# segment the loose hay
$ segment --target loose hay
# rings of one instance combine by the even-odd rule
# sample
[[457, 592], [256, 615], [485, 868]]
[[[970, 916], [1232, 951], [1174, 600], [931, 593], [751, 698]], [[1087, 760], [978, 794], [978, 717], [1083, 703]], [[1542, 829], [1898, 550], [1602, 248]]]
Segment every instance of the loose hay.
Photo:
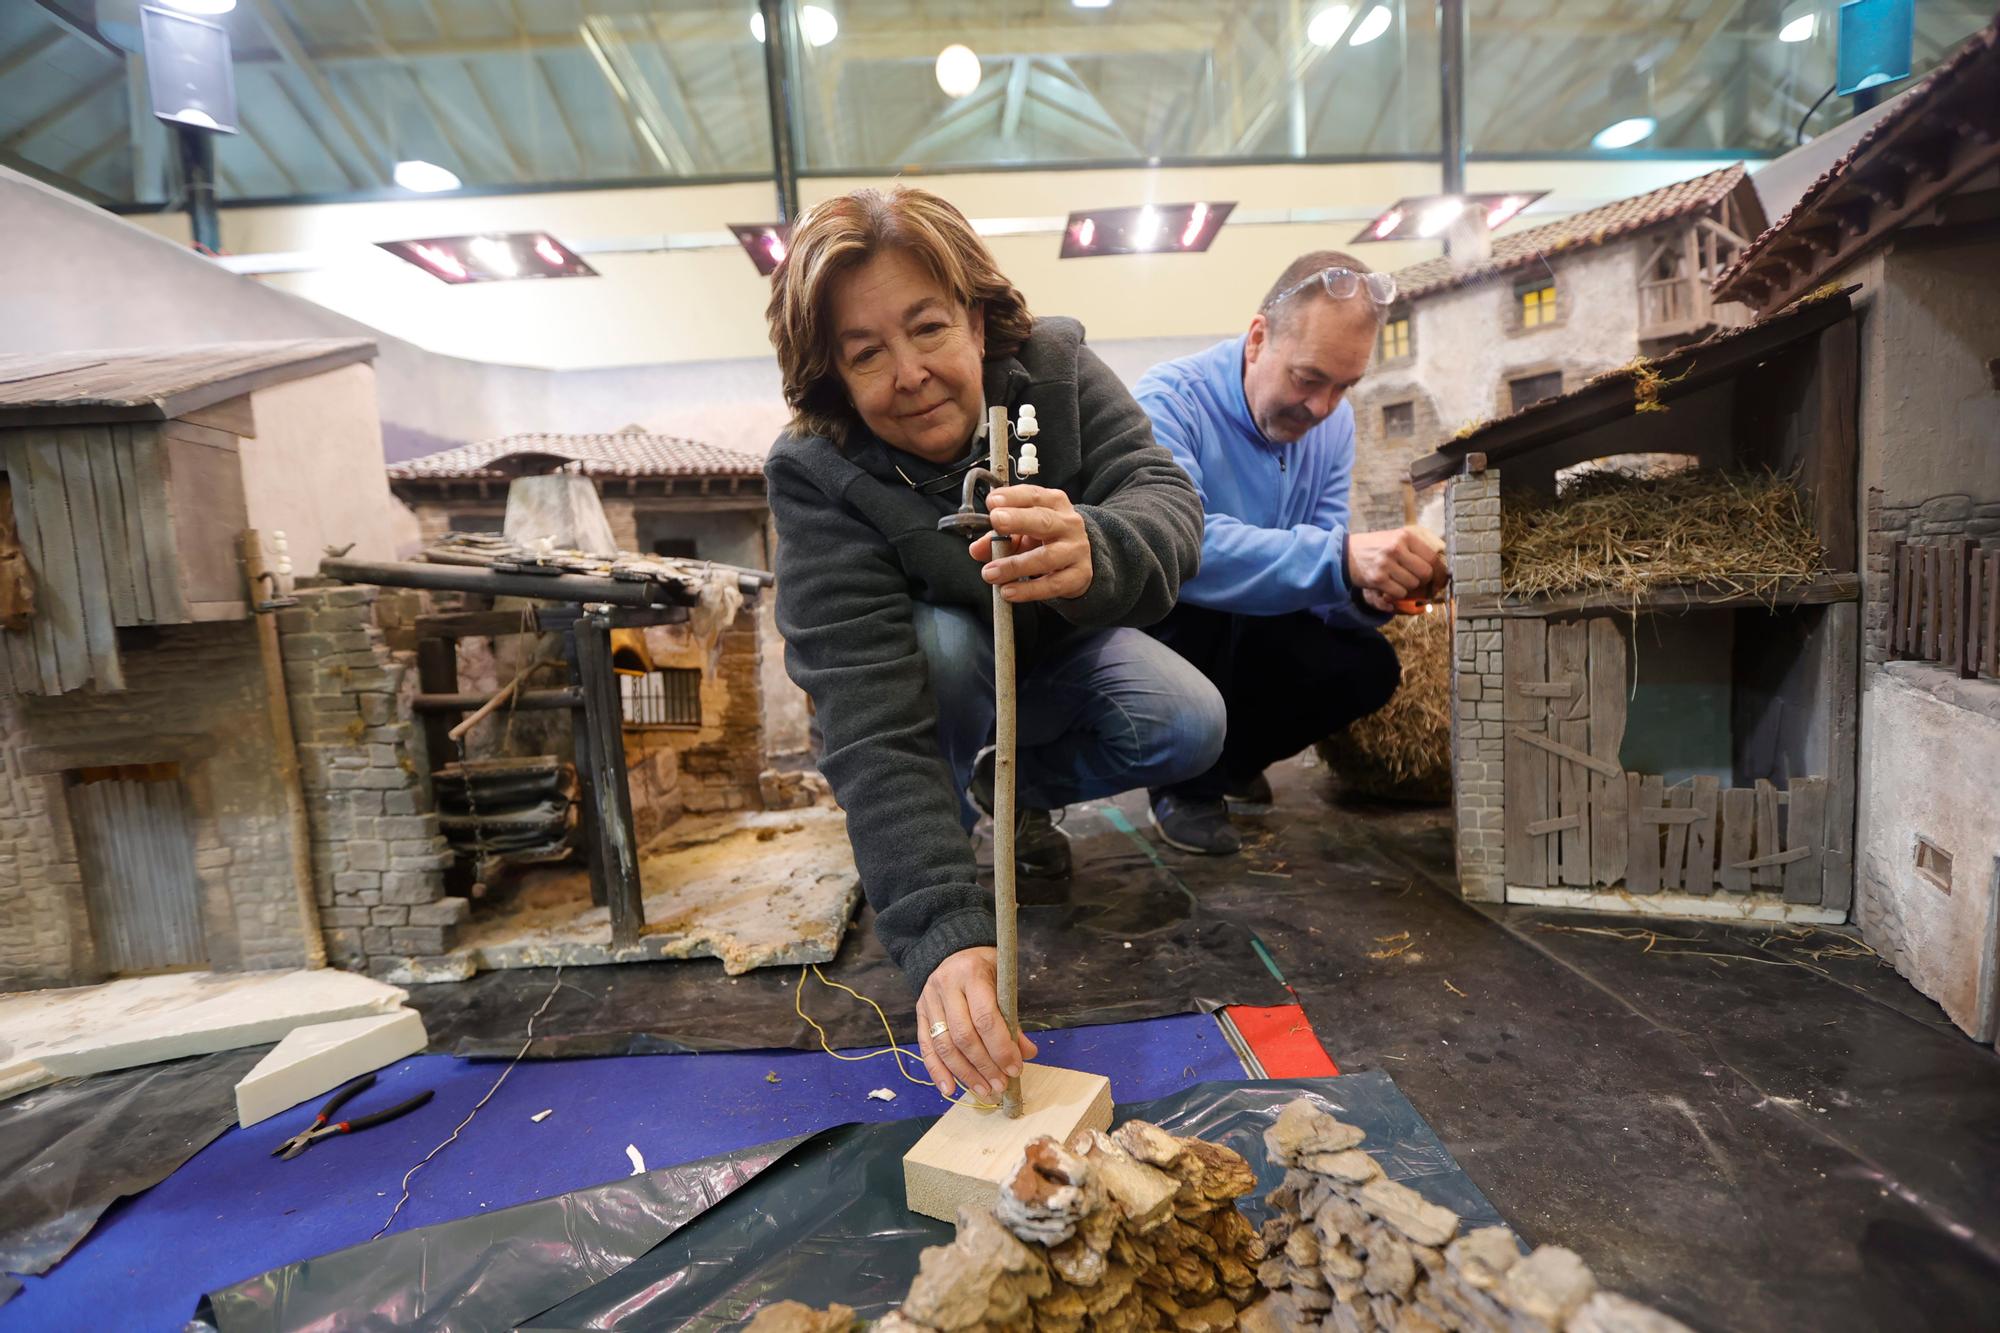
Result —
[[1441, 605], [1427, 614], [1397, 617], [1383, 628], [1402, 664], [1402, 684], [1386, 706], [1318, 744], [1319, 753], [1347, 789], [1360, 795], [1384, 799], [1441, 802], [1450, 799], [1450, 681], [1451, 619]]
[[1609, 471], [1587, 473], [1567, 480], [1554, 503], [1539, 503], [1532, 497], [1509, 495], [1502, 516], [1502, 590], [1510, 599], [1606, 591], [1635, 596], [1664, 585], [1688, 585], [1764, 597], [1788, 586], [1808, 582], [1825, 572], [1824, 551], [1805, 516], [1799, 492], [1791, 479], [1774, 475], [1701, 469], [1638, 477]]

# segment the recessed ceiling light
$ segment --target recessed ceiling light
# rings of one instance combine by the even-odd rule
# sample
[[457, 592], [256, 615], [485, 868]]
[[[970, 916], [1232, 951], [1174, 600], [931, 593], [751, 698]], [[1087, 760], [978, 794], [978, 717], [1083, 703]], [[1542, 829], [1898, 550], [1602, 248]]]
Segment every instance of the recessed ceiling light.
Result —
[[598, 276], [594, 269], [547, 233], [527, 232], [432, 238], [404, 241], [378, 242], [379, 246], [451, 285], [512, 279]]
[[763, 224], [729, 224], [729, 228], [761, 275], [769, 277], [785, 257], [788, 249], [789, 226], [778, 223]]
[[1451, 196], [1434, 201], [1421, 211], [1416, 229], [1418, 237], [1434, 238], [1449, 228], [1466, 209], [1467, 201], [1461, 197]]
[[462, 182], [457, 175], [445, 168], [424, 160], [405, 160], [397, 163], [393, 173], [394, 183], [403, 188], [418, 192], [436, 192], [460, 189]]
[[1496, 192], [1408, 197], [1398, 200], [1354, 235], [1349, 243], [1435, 238], [1447, 230], [1465, 213], [1474, 213], [1489, 230], [1496, 229], [1544, 196], [1545, 191], [1517, 191], [1508, 193]]
[[1330, 47], [1336, 45], [1345, 33], [1353, 13], [1347, 5], [1336, 4], [1318, 11], [1309, 21], [1306, 34], [1309, 42], [1320, 47]]
[[1623, 119], [1601, 129], [1592, 139], [1592, 146], [1601, 150], [1615, 150], [1625, 148], [1644, 140], [1653, 134], [1658, 124], [1653, 116], [1636, 116]]
[[1349, 45], [1357, 47], [1376, 40], [1386, 32], [1394, 17], [1386, 5], [1377, 5], [1362, 18], [1349, 39]]
[[235, 9], [237, 0], [165, 0], [167, 7], [189, 14], [204, 16], [216, 16], [228, 13]]
[[1817, 26], [1817, 13], [1807, 12], [1786, 22], [1779, 30], [1778, 41], [1785, 43], [1797, 43], [1809, 40], [1815, 35]]
[[1234, 206], [1234, 202], [1198, 202], [1097, 209], [1069, 214], [1059, 256], [1071, 258], [1163, 252], [1199, 253], [1207, 250]]
[[1081, 9], [1102, 9], [1110, 7], [1112, 0], [1072, 0], [1073, 7]]
[[941, 89], [953, 98], [961, 98], [973, 92], [979, 85], [982, 75], [979, 57], [967, 46], [955, 43], [945, 47], [939, 54], [935, 63], [935, 76]]

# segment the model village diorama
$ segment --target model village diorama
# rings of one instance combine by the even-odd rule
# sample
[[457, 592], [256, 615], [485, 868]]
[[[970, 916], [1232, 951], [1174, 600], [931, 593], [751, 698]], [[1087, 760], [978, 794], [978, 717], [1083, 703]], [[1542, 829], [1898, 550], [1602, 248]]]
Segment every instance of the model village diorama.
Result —
[[[7, 358], [0, 372], [0, 986], [19, 991], [179, 970], [347, 969], [393, 985], [462, 981], [485, 969], [720, 957], [729, 973], [833, 959], [860, 899], [838, 812], [810, 767], [807, 706], [784, 676], [769, 604], [770, 533], [759, 460], [645, 431], [503, 438], [385, 467], [367, 341], [244, 344]], [[1780, 924], [1847, 924], [1979, 1043], [2000, 1037], [2000, 814], [1989, 765], [2000, 746], [2000, 347], [1989, 340], [2000, 298], [2000, 51], [1991, 28], [1869, 128], [1784, 215], [1770, 222], [1739, 165], [1407, 270], [1357, 407], [1359, 520], [1392, 522], [1440, 494], [1453, 587], [1431, 613], [1403, 623], [1408, 697], [1376, 720], [1367, 758], [1449, 802], [1460, 891], [1468, 902]], [[1281, 1178], [1256, 1227], [1236, 1207], [1255, 1182], [1243, 1156], [1134, 1121], [1111, 1133], [1108, 1089], [1053, 1092], [988, 1164], [951, 1136], [986, 1109], [958, 1106], [909, 1157], [911, 1207], [958, 1220], [958, 1240], [932, 1251], [888, 1328], [1663, 1329], [1680, 1325], [1605, 1291], [1570, 1251], [1522, 1249], [1385, 1179], [1355, 1130], [1306, 1100], [1285, 1107], [1262, 1136]], [[86, 1067], [24, 1050], [0, 1074], [16, 1089]], [[847, 1312], [769, 1307], [762, 1328], [847, 1328]], [[1031, 1093], [1066, 1073], [1032, 1066]]]

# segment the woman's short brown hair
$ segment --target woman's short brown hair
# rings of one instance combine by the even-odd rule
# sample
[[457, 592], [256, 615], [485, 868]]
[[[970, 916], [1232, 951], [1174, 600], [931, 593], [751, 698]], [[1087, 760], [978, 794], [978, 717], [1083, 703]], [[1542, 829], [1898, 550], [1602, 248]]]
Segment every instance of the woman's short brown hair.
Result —
[[837, 370], [828, 306], [835, 279], [885, 250], [900, 250], [916, 258], [953, 299], [964, 307], [983, 306], [986, 356], [1016, 352], [1034, 323], [1022, 295], [999, 272], [991, 254], [962, 213], [945, 199], [923, 189], [897, 186], [887, 191], [867, 187], [824, 201], [805, 211], [793, 227], [788, 252], [773, 274], [773, 291], [767, 310], [770, 336], [780, 364], [784, 397], [793, 414], [791, 429], [801, 437], [820, 436], [844, 444], [858, 421]]

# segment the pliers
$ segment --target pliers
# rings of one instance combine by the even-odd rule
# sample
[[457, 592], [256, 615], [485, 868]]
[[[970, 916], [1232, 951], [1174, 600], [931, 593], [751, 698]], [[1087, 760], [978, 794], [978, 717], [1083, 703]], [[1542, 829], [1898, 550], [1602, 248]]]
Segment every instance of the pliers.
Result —
[[318, 1139], [337, 1134], [345, 1134], [395, 1119], [420, 1108], [432, 1099], [435, 1090], [427, 1089], [395, 1106], [363, 1116], [329, 1123], [334, 1115], [351, 1099], [374, 1086], [377, 1080], [375, 1074], [369, 1073], [344, 1085], [325, 1103], [308, 1129], [284, 1141], [270, 1154], [291, 1161]]

